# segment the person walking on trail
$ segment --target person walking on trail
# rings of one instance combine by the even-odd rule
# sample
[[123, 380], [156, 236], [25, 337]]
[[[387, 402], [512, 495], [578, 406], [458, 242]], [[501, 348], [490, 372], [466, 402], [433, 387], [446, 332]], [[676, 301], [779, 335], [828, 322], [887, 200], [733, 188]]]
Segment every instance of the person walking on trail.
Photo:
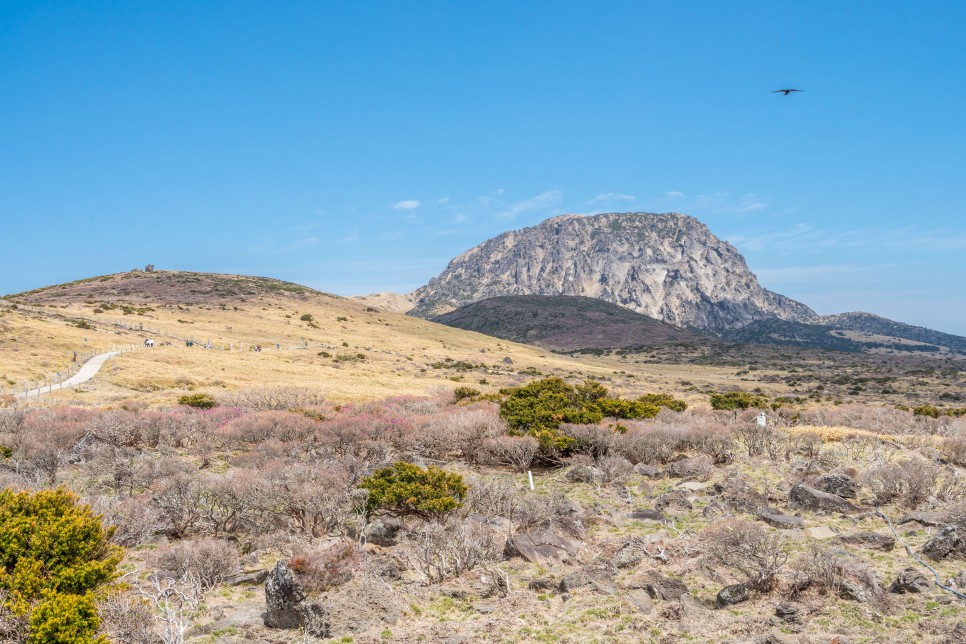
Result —
[[73, 360], [72, 360], [75, 364], [77, 361], [77, 353], [75, 349], [73, 352]]

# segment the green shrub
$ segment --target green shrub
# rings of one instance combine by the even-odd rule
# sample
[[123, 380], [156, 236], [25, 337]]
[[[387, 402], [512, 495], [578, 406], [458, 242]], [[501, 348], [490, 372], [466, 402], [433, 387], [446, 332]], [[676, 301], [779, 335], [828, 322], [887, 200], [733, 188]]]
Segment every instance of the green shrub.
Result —
[[366, 508], [369, 514], [380, 512], [396, 516], [414, 515], [429, 520], [440, 520], [448, 513], [460, 507], [468, 489], [461, 476], [432, 466], [425, 469], [410, 463], [398, 462], [390, 466], [378, 470], [361, 482], [359, 487], [369, 491]]
[[200, 409], [211, 409], [217, 405], [216, 400], [208, 394], [202, 393], [198, 393], [194, 394], [187, 394], [179, 397], [178, 404]]
[[302, 321], [310, 323], [314, 321], [313, 315], [308, 313], [301, 315], [299, 319]]
[[551, 377], [532, 382], [522, 387], [505, 388], [500, 391], [507, 398], [501, 403], [500, 415], [508, 424], [512, 435], [530, 435], [538, 439], [544, 449], [566, 451], [572, 444], [574, 440], [557, 432], [561, 423], [582, 424], [596, 424], [605, 417], [599, 407], [588, 403], [588, 394], [579, 395], [575, 388], [559, 378]]
[[454, 391], [454, 401], [457, 402], [468, 398], [472, 399], [481, 394], [480, 390], [467, 386], [456, 387]]
[[109, 543], [114, 528], [105, 529], [87, 505], [79, 505], [75, 496], [64, 489], [44, 490], [36, 492], [14, 492], [8, 489], [0, 492], [0, 587], [4, 592], [4, 608], [21, 617], [27, 617], [30, 625], [28, 643], [63, 642], [76, 644], [107, 641], [95, 636], [100, 623], [93, 592], [115, 578], [122, 551]]
[[629, 419], [652, 418], [660, 413], [660, 407], [656, 405], [644, 402], [619, 399], [613, 399], [605, 398], [599, 400], [595, 403], [596, 407], [600, 409], [604, 416], [621, 419]]
[[767, 400], [765, 397], [747, 392], [731, 392], [723, 394], [711, 394], [710, 401], [712, 408], [716, 410], [745, 410], [751, 408], [764, 408], [767, 404]]
[[640, 402], [654, 405], [678, 412], [684, 412], [687, 408], [687, 404], [685, 401], [673, 398], [670, 394], [646, 394], [636, 399]]
[[939, 409], [932, 405], [924, 405], [913, 408], [913, 414], [916, 416], [923, 416], [927, 417], [938, 418], [940, 414]]

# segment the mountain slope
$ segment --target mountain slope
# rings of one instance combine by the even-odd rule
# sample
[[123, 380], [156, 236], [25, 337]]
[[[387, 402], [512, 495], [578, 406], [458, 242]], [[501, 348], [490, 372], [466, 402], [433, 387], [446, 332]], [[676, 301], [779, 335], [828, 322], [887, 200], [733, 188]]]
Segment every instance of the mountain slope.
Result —
[[429, 319], [482, 299], [511, 295], [566, 295], [598, 298], [676, 326], [703, 329], [727, 329], [741, 327], [757, 319], [775, 318], [799, 321], [815, 315], [807, 306], [761, 287], [736, 248], [714, 236], [704, 224], [683, 214], [616, 213], [589, 216], [569, 215], [551, 218], [533, 227], [504, 233], [471, 249], [451, 261], [443, 273], [413, 293], [418, 304], [409, 314]]
[[932, 355], [966, 354], [966, 338], [901, 323], [865, 313], [847, 313], [830, 316], [818, 316], [805, 322], [799, 322], [773, 319], [756, 321], [738, 329], [725, 330], [717, 335], [723, 339], [742, 343], [778, 345], [851, 352], [896, 352]]
[[570, 296], [506, 296], [479, 301], [438, 317], [434, 321], [450, 326], [482, 333], [500, 338], [566, 352], [590, 349], [613, 349], [662, 346], [673, 344], [707, 345], [711, 340], [599, 299]]

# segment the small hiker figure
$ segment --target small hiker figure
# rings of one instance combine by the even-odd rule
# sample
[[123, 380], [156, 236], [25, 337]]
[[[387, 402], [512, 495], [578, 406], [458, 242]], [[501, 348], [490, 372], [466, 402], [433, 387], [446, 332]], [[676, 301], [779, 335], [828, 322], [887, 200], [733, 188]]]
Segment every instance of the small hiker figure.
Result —
[[77, 354], [76, 350], [74, 351], [73, 352], [73, 362], [76, 363], [77, 361]]

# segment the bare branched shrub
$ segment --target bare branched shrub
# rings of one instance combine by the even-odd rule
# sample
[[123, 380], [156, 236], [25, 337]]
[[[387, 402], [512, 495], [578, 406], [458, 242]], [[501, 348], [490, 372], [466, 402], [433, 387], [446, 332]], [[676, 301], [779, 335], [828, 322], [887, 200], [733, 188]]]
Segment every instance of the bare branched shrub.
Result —
[[871, 566], [866, 562], [839, 548], [831, 548], [812, 543], [796, 560], [793, 566], [793, 594], [799, 593], [807, 588], [815, 588], [822, 592], [829, 592], [839, 595], [851, 596], [854, 600], [859, 593], [868, 593], [870, 599], [881, 591], [881, 587]]
[[155, 629], [152, 607], [144, 597], [116, 590], [99, 599], [98, 606], [98, 613], [102, 621], [101, 629], [112, 642], [132, 643], [147, 643], [157, 642], [160, 638]]
[[768, 592], [776, 585], [778, 576], [789, 557], [788, 544], [778, 535], [770, 532], [760, 524], [742, 519], [730, 518], [717, 521], [703, 531], [702, 536], [707, 554], [718, 563], [736, 569], [750, 586], [762, 592]]
[[488, 517], [496, 517], [513, 518], [521, 501], [521, 489], [504, 479], [494, 478], [475, 478], [467, 481], [469, 488], [463, 507], [467, 512], [479, 514]]
[[356, 486], [368, 472], [367, 464], [350, 457], [346, 457], [311, 466], [306, 464], [272, 464], [262, 473], [265, 479], [262, 499], [263, 507], [268, 508], [289, 524], [289, 529], [310, 538], [319, 538], [328, 535], [348, 535], [351, 523], [357, 520], [362, 510], [356, 498]]
[[100, 496], [88, 500], [94, 512], [102, 516], [102, 524], [117, 527], [112, 537], [112, 542], [122, 546], [132, 548], [144, 544], [165, 529], [165, 522], [158, 509], [144, 496], [132, 499]]
[[156, 480], [152, 487], [153, 499], [157, 507], [167, 524], [166, 530], [172, 537], [181, 538], [196, 530], [202, 521], [202, 508], [203, 488], [198, 478], [188, 473], [180, 472], [169, 478]]
[[29, 615], [17, 615], [10, 609], [9, 604], [8, 594], [6, 590], [0, 588], [0, 642], [7, 644], [21, 644], [27, 642], [30, 630]]
[[626, 458], [632, 463], [661, 464], [668, 462], [675, 454], [675, 449], [678, 442], [673, 434], [665, 428], [654, 428], [641, 427], [631, 429], [626, 433], [616, 437], [615, 451]]
[[572, 453], [583, 454], [595, 458], [607, 455], [616, 444], [619, 434], [612, 429], [598, 425], [562, 424], [558, 430], [561, 434], [575, 440], [571, 449]]
[[238, 569], [239, 553], [237, 548], [233, 543], [218, 539], [202, 539], [195, 541], [185, 541], [177, 543], [165, 549], [155, 552], [153, 558], [154, 565], [159, 569], [172, 572], [179, 578], [187, 574], [199, 582], [203, 590], [209, 590], [222, 582]]
[[306, 388], [294, 387], [268, 386], [244, 389], [226, 397], [226, 406], [232, 406], [261, 411], [266, 410], [278, 410], [283, 411], [322, 405], [324, 400], [320, 392]]
[[185, 634], [195, 617], [200, 612], [204, 598], [204, 592], [201, 582], [189, 573], [178, 579], [164, 579], [154, 576], [147, 581], [138, 584], [137, 590], [154, 608], [153, 613], [160, 632], [160, 638], [164, 644], [184, 644]]
[[949, 503], [955, 503], [966, 500], [966, 477], [955, 468], [947, 466], [943, 468], [935, 483], [935, 495], [939, 500]]
[[860, 482], [869, 488], [879, 504], [899, 503], [913, 510], [932, 495], [941, 468], [933, 462], [917, 459], [876, 465], [864, 471], [860, 476]]
[[522, 496], [513, 516], [507, 517], [516, 523], [518, 530], [523, 531], [533, 528], [549, 525], [557, 525], [574, 536], [582, 537], [584, 533], [584, 526], [578, 514], [579, 509], [560, 492], [555, 492], [547, 495], [526, 494]]
[[438, 583], [449, 577], [458, 575], [473, 568], [480, 563], [498, 560], [502, 555], [502, 543], [493, 530], [478, 523], [451, 522], [447, 523], [429, 522], [420, 525], [406, 534], [400, 543], [400, 549], [414, 571], [420, 574], [426, 583]]
[[300, 585], [308, 591], [321, 592], [349, 582], [361, 568], [363, 553], [361, 547], [352, 541], [341, 540], [325, 548], [296, 555], [288, 563], [289, 568], [295, 573]]
[[528, 436], [500, 436], [485, 440], [481, 447], [481, 462], [491, 464], [508, 466], [519, 472], [524, 472], [529, 468], [539, 448], [539, 443], [535, 438]]
[[609, 484], [614, 483], [620, 483], [626, 480], [633, 470], [632, 464], [626, 459], [620, 456], [604, 456], [597, 459], [596, 464], [597, 468], [604, 474], [604, 482]]
[[733, 427], [732, 432], [736, 439], [745, 447], [749, 456], [754, 457], [766, 454], [774, 461], [783, 460], [788, 447], [788, 435], [783, 431], [770, 426], [760, 426], [756, 422], [739, 424]]
[[966, 432], [959, 431], [950, 434], [942, 440], [941, 451], [944, 457], [950, 462], [961, 466], [966, 465]]

